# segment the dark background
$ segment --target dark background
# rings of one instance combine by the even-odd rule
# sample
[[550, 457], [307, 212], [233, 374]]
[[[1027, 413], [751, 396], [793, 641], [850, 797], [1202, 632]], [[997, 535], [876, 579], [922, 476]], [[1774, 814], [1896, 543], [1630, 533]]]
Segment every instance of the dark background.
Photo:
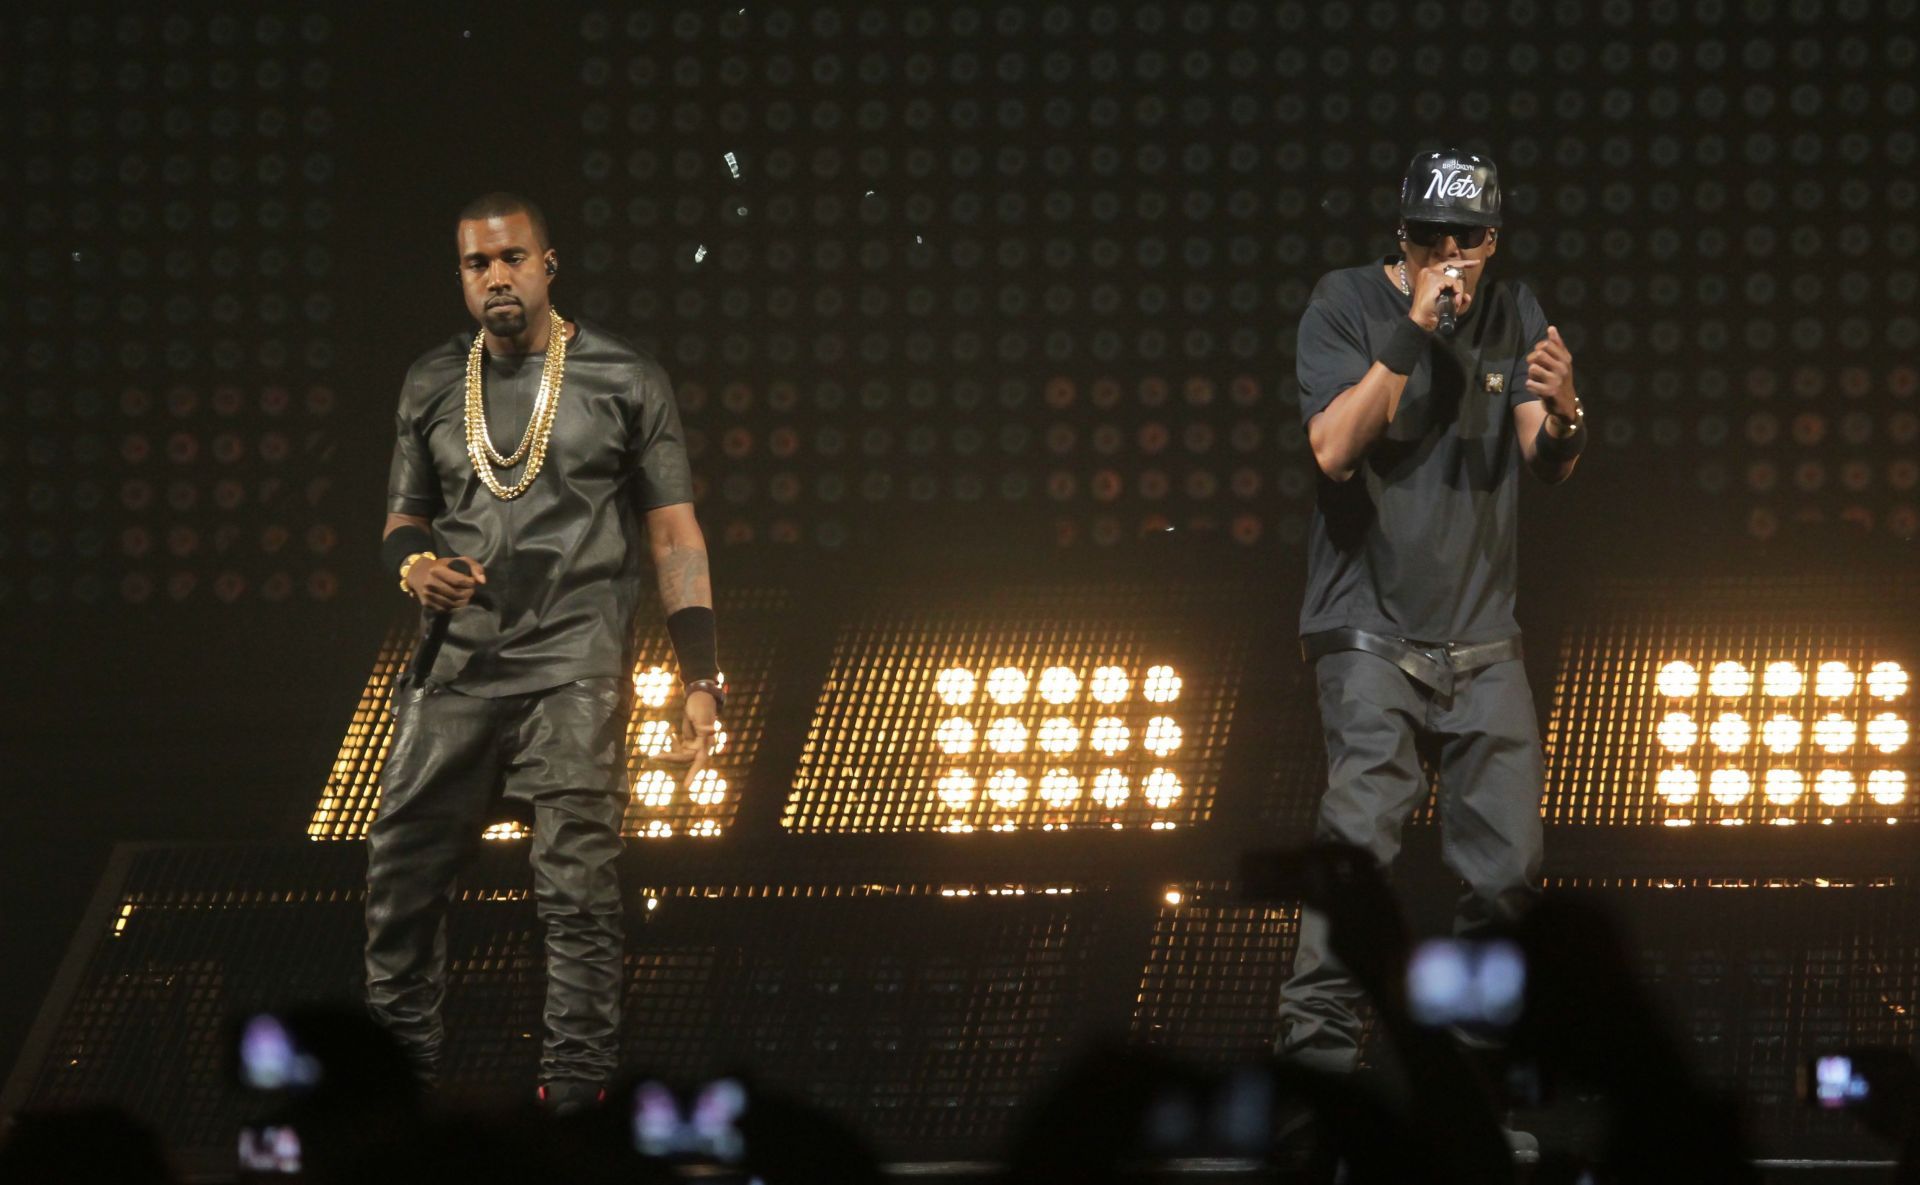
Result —
[[1213, 539], [1220, 563], [1269, 566], [1276, 614], [1290, 615], [1313, 478], [1291, 399], [1292, 329], [1316, 275], [1388, 250], [1397, 174], [1414, 151], [1453, 140], [1502, 163], [1509, 221], [1495, 273], [1527, 279], [1572, 345], [1597, 439], [1573, 488], [1526, 494], [1526, 613], [1551, 618], [1569, 573], [1638, 565], [1674, 575], [1819, 563], [1826, 543], [1904, 550], [1916, 531], [1914, 5], [1910, 3], [1193, 4], [650, 5], [635, 12], [417, 3], [334, 10], [214, 2], [177, 11], [31, 7], [0, 17], [0, 213], [9, 264], [0, 359], [0, 629], [10, 677], [0, 731], [7, 906], [0, 918], [0, 1056], [10, 1058], [113, 841], [298, 836], [383, 628], [402, 607], [375, 554], [393, 399], [408, 361], [464, 320], [451, 267], [452, 212], [478, 191], [514, 188], [547, 207], [563, 262], [557, 305], [629, 332], [674, 374], [691, 433], [718, 573], [767, 549], [885, 568], [901, 542], [1122, 550], [1167, 527]]

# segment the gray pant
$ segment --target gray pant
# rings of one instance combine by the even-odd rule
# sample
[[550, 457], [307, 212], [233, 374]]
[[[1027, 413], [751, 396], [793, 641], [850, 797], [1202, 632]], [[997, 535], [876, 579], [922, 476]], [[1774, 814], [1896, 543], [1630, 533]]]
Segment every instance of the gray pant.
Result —
[[548, 976], [541, 1080], [604, 1083], [616, 1070], [623, 939], [617, 860], [621, 847], [624, 702], [622, 680], [595, 677], [534, 693], [494, 698], [470, 697], [435, 684], [400, 689], [395, 696], [396, 729], [384, 772], [381, 805], [369, 833], [366, 966], [368, 1003], [372, 1013], [406, 1048], [427, 1079], [436, 1078], [444, 1037], [441, 1012], [446, 984], [446, 915], [456, 874], [474, 853], [491, 804], [497, 795], [532, 804], [534, 819], [530, 851], [538, 916], [544, 925]]
[[[1537, 893], [1543, 839], [1539, 810], [1544, 781], [1543, 758], [1534, 705], [1521, 661], [1509, 661], [1457, 676], [1452, 699], [1438, 695], [1380, 656], [1347, 650], [1319, 658], [1315, 671], [1329, 762], [1329, 783], [1317, 818], [1316, 837], [1363, 847], [1385, 866], [1399, 853], [1403, 825], [1427, 792], [1419, 754], [1428, 752], [1439, 770], [1438, 803], [1444, 861], [1469, 887], [1457, 906], [1455, 932], [1466, 933], [1516, 915]], [[1283, 988], [1279, 1052], [1305, 1064], [1335, 1071], [1352, 1069], [1357, 1060], [1362, 1026], [1354, 1010], [1362, 991], [1329, 949], [1325, 917], [1304, 909], [1292, 975]]]

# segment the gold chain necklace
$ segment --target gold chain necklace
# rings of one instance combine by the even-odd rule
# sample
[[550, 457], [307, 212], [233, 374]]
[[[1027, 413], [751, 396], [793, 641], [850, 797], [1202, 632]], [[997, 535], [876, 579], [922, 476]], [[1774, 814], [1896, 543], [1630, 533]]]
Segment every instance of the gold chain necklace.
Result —
[[[483, 379], [485, 330], [476, 333], [467, 364], [465, 420], [468, 453], [475, 472], [494, 495], [503, 500], [515, 499], [528, 489], [544, 463], [564, 377], [566, 346], [565, 322], [556, 311], [550, 308], [547, 354], [538, 394], [522, 441], [512, 454], [503, 457], [493, 445], [485, 414]], [[527, 466], [522, 478], [511, 487], [501, 485], [493, 469], [510, 469], [524, 459]]]

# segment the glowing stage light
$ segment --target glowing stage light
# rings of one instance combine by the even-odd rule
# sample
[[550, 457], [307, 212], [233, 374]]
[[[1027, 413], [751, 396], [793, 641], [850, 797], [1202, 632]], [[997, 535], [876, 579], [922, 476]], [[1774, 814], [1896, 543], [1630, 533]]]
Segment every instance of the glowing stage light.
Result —
[[1130, 743], [1130, 732], [1123, 721], [1116, 717], [1107, 716], [1097, 719], [1091, 733], [1090, 746], [1096, 751], [1109, 757], [1127, 749]]
[[977, 783], [975, 778], [962, 772], [956, 771], [942, 776], [936, 784], [937, 794], [943, 804], [952, 809], [962, 809], [971, 804], [975, 796]]
[[1907, 692], [1909, 680], [1908, 674], [1900, 663], [1889, 661], [1874, 663], [1868, 673], [1867, 680], [1868, 693], [1874, 698], [1888, 700], [1900, 697]]
[[1698, 736], [1698, 728], [1692, 716], [1683, 712], [1670, 712], [1665, 715], [1658, 726], [1656, 734], [1661, 745], [1670, 752], [1685, 752], [1693, 746]]
[[976, 688], [976, 678], [972, 671], [962, 668], [948, 668], [939, 672], [935, 682], [936, 692], [942, 702], [952, 706], [962, 706], [972, 702]]
[[1126, 698], [1130, 690], [1130, 681], [1124, 669], [1116, 666], [1102, 666], [1095, 670], [1090, 685], [1090, 694], [1096, 702], [1107, 705], [1118, 703]]
[[1080, 729], [1069, 719], [1058, 717], [1043, 721], [1038, 734], [1038, 746], [1044, 752], [1057, 754], [1074, 752], [1078, 747], [1081, 737]]
[[1844, 806], [1851, 802], [1855, 793], [1855, 780], [1849, 771], [1834, 769], [1824, 769], [1817, 775], [1816, 784], [1817, 797], [1822, 805], [1833, 807]]
[[716, 819], [707, 818], [695, 821], [688, 829], [687, 835], [702, 838], [710, 838], [718, 836], [721, 832], [720, 825]]
[[1163, 895], [1163, 899], [1167, 905], [1176, 907], [1182, 904], [1184, 900], [1184, 894], [1181, 890], [1175, 889], [1167, 889]]
[[671, 804], [675, 783], [672, 775], [660, 770], [643, 771], [633, 782], [633, 796], [644, 806], [650, 809], [661, 809]]
[[1150, 805], [1158, 809], [1167, 809], [1179, 798], [1183, 788], [1177, 776], [1166, 769], [1155, 769], [1142, 780], [1142, 795]]
[[1719, 769], [1712, 772], [1709, 782], [1709, 792], [1715, 801], [1726, 806], [1737, 805], [1748, 797], [1751, 791], [1751, 779], [1745, 771], [1731, 769]]
[[649, 758], [657, 757], [671, 750], [675, 741], [675, 728], [670, 722], [663, 720], [646, 720], [640, 727], [636, 735], [635, 744], [637, 751]]
[[1674, 767], [1664, 770], [1659, 774], [1657, 782], [1657, 793], [1671, 805], [1683, 805], [1691, 803], [1697, 798], [1699, 787], [1699, 775], [1690, 769]]
[[1014, 809], [1028, 797], [1029, 780], [1012, 769], [1001, 769], [992, 774], [988, 783], [988, 798], [1002, 809]]
[[1093, 800], [1105, 807], [1116, 808], [1124, 804], [1128, 798], [1130, 791], [1129, 782], [1125, 774], [1118, 769], [1108, 768], [1099, 771], [1096, 775], [1092, 792]]
[[1874, 803], [1883, 806], [1897, 806], [1905, 800], [1907, 779], [1904, 771], [1882, 769], [1870, 772], [1867, 781], [1867, 792]]
[[1744, 718], [1734, 713], [1723, 713], [1714, 722], [1710, 729], [1710, 739], [1719, 751], [1728, 753], [1741, 751], [1747, 744], [1751, 736], [1750, 726]]
[[1005, 716], [994, 721], [987, 730], [987, 745], [996, 754], [1011, 754], [1025, 751], [1028, 741], [1028, 730], [1020, 720]]
[[644, 707], [657, 709], [665, 706], [672, 696], [676, 681], [674, 674], [662, 665], [655, 665], [636, 672], [633, 679], [637, 701]]
[[1763, 676], [1763, 690], [1767, 696], [1775, 698], [1787, 698], [1801, 694], [1805, 686], [1805, 675], [1795, 663], [1782, 661], [1767, 663]]
[[1180, 677], [1171, 666], [1157, 665], [1147, 671], [1143, 685], [1143, 695], [1149, 702], [1160, 703], [1169, 703], [1178, 699], [1182, 688], [1182, 682]]
[[1815, 688], [1816, 695], [1825, 698], [1839, 698], [1852, 694], [1856, 686], [1856, 677], [1852, 669], [1844, 662], [1828, 661], [1820, 664], [1816, 671]]
[[1142, 746], [1155, 756], [1164, 758], [1180, 748], [1182, 737], [1182, 731], [1177, 723], [1167, 716], [1155, 716], [1148, 721]]
[[707, 806], [717, 805], [725, 800], [728, 783], [716, 770], [707, 769], [695, 776], [691, 781], [688, 788], [690, 800], [696, 805]]
[[530, 833], [520, 824], [513, 822], [502, 822], [488, 825], [482, 832], [482, 841], [511, 841], [527, 838]]
[[1777, 806], [1788, 806], [1797, 803], [1804, 793], [1804, 780], [1798, 771], [1787, 769], [1771, 769], [1765, 775], [1765, 797], [1770, 804]]
[[963, 755], [971, 752], [975, 744], [976, 732], [973, 724], [962, 717], [951, 717], [941, 723], [936, 732], [936, 742], [943, 753], [950, 755]]
[[1081, 790], [1080, 779], [1068, 771], [1056, 768], [1048, 770], [1042, 777], [1039, 789], [1039, 796], [1049, 807], [1060, 808], [1070, 805], [1079, 798]]
[[1039, 682], [1039, 693], [1042, 700], [1049, 704], [1058, 706], [1070, 703], [1079, 695], [1081, 684], [1079, 676], [1070, 668], [1063, 666], [1051, 666], [1042, 672]]
[[1752, 672], [1743, 664], [1732, 661], [1723, 661], [1714, 665], [1709, 676], [1709, 689], [1712, 695], [1723, 698], [1740, 698], [1751, 693], [1753, 686]]
[[1792, 716], [1776, 715], [1765, 722], [1762, 727], [1762, 741], [1771, 752], [1778, 753], [1790, 752], [1798, 748], [1802, 741], [1803, 729], [1801, 722]]
[[996, 704], [1009, 705], [1019, 703], [1025, 698], [1029, 683], [1026, 672], [1017, 667], [1003, 666], [990, 670], [986, 683], [987, 694]]
[[1814, 744], [1829, 754], [1843, 752], [1855, 744], [1858, 730], [1854, 721], [1840, 714], [1829, 714], [1814, 722], [1813, 733]]
[[673, 825], [664, 820], [657, 819], [649, 822], [645, 827], [642, 834], [645, 838], [656, 839], [670, 838], [674, 833]]
[[1909, 727], [1906, 719], [1890, 713], [1883, 713], [1867, 721], [1866, 736], [1868, 745], [1883, 753], [1893, 753], [1904, 747], [1909, 739]]
[[1691, 663], [1677, 660], [1666, 663], [1660, 670], [1656, 679], [1656, 687], [1661, 694], [1670, 698], [1687, 699], [1697, 695], [1700, 682], [1698, 669]]

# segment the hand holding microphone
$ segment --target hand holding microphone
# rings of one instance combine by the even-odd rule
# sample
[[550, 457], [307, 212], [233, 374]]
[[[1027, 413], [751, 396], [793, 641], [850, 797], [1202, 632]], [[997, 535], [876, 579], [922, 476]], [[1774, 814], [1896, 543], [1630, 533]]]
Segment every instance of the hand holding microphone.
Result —
[[1433, 264], [1414, 273], [1410, 318], [1424, 330], [1449, 338], [1457, 326], [1457, 318], [1465, 315], [1472, 305], [1473, 297], [1466, 282], [1468, 276], [1485, 261], [1475, 259], [1457, 259]]

